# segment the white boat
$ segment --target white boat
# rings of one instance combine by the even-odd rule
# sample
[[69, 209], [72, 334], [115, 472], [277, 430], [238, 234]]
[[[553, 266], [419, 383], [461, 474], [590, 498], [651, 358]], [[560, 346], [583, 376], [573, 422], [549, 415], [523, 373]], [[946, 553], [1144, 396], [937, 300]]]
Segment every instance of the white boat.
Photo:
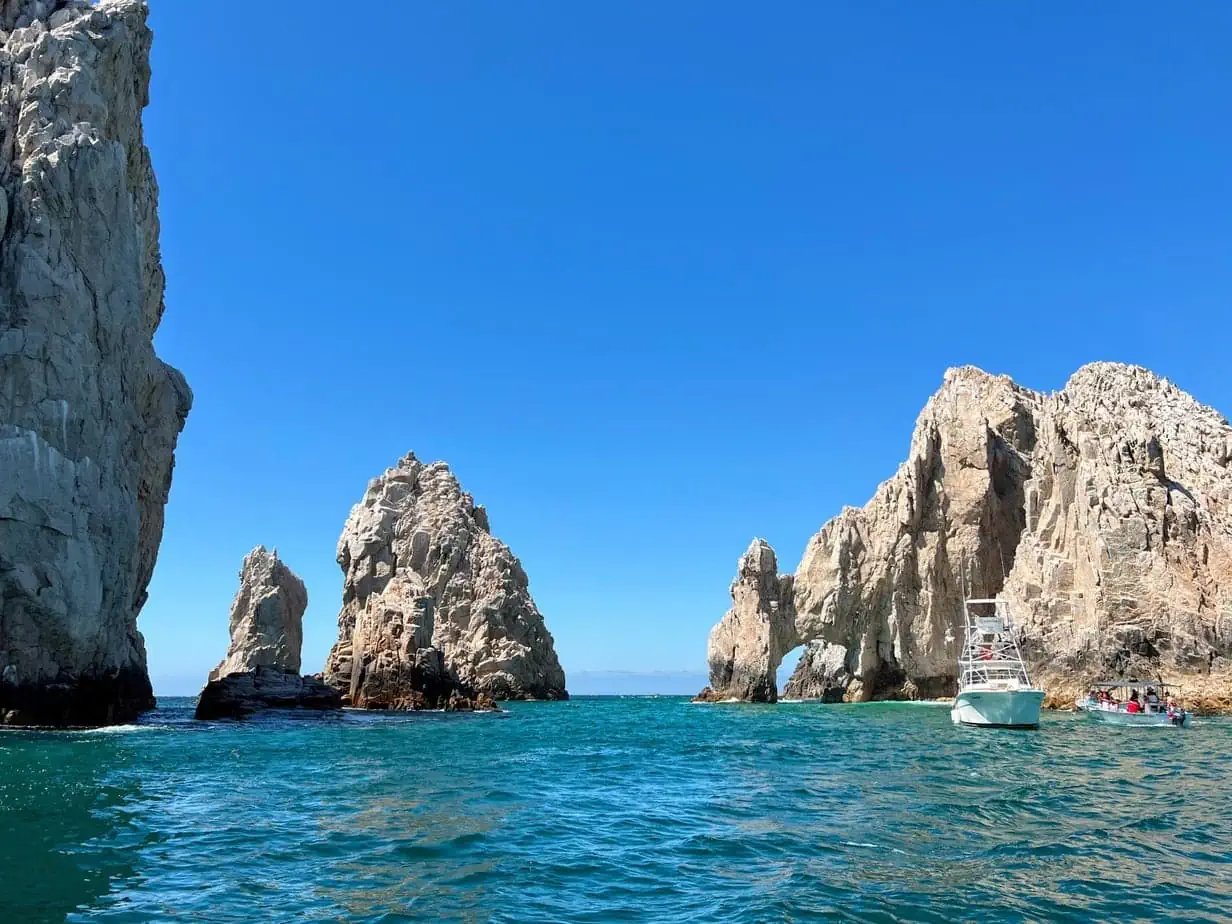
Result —
[[1173, 688], [1163, 682], [1131, 680], [1110, 680], [1093, 684], [1087, 697], [1076, 702], [1075, 707], [1093, 720], [1106, 724], [1121, 726], [1169, 727], [1183, 727], [1191, 716], [1175, 699]]
[[958, 660], [958, 689], [951, 712], [952, 721], [956, 724], [1018, 728], [1038, 727], [1044, 692], [1031, 684], [1021, 653], [1007, 601], [991, 599], [964, 600], [964, 644]]

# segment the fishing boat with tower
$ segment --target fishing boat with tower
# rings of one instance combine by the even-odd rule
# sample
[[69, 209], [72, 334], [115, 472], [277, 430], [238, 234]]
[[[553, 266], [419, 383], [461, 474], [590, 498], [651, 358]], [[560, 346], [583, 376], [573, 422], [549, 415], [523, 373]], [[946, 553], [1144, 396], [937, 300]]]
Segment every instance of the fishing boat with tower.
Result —
[[1022, 655], [1009, 603], [999, 599], [964, 599], [964, 638], [958, 661], [958, 689], [951, 712], [954, 724], [1014, 728], [1034, 728], [1038, 726], [1044, 691], [1031, 683]]

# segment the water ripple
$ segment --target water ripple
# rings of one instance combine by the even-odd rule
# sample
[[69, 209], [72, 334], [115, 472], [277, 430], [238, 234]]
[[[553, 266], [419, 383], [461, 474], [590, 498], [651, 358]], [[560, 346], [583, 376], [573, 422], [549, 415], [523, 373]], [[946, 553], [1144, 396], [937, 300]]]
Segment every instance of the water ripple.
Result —
[[1049, 716], [1038, 733], [954, 728], [945, 709], [895, 705], [696, 708], [680, 700], [623, 698], [512, 705], [503, 716], [405, 715], [269, 716], [245, 723], [192, 723], [190, 702], [172, 702], [140, 724], [105, 733], [0, 734], [0, 870], [24, 888], [0, 890], [0, 920], [248, 922], [252, 920], [526, 922], [691, 921], [1222, 920], [1232, 894], [1232, 721], [1208, 720], [1194, 730], [1128, 735], [1066, 716]]

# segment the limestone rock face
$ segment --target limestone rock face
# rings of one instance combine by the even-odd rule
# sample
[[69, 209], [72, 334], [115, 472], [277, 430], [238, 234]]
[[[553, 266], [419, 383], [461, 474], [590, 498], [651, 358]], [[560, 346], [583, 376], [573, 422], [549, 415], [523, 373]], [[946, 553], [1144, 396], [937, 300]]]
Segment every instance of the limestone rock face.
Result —
[[853, 678], [847, 666], [847, 651], [843, 646], [828, 644], [822, 641], [815, 641], [807, 644], [795, 669], [783, 689], [782, 695], [784, 699], [818, 700], [829, 703], [842, 702]]
[[230, 646], [226, 657], [208, 676], [212, 680], [262, 667], [273, 667], [298, 675], [301, 667], [302, 621], [307, 605], [307, 591], [302, 581], [276, 555], [260, 545], [245, 557], [240, 574], [240, 588], [233, 602], [230, 615]]
[[142, 132], [141, 112], [148, 99], [150, 38], [144, 0], [104, 0], [96, 5], [62, 0], [0, 0], [0, 354], [0, 724], [97, 725], [127, 721], [154, 705], [137, 619], [158, 554], [177, 438], [192, 402], [184, 377], [157, 359], [151, 342], [163, 312], [164, 277], [159, 254], [158, 191]]
[[792, 611], [792, 576], [779, 576], [775, 552], [763, 538], [754, 540], [739, 560], [737, 575], [730, 588], [733, 605], [724, 618], [712, 631], [709, 642], [710, 677], [710, 696], [703, 691], [702, 699], [719, 699], [732, 698], [757, 701], [774, 701], [776, 694], [775, 671], [764, 671], [762, 665], [773, 662], [775, 670], [786, 653], [793, 648], [790, 615]]
[[343, 606], [339, 616], [339, 637], [326, 662], [325, 679], [344, 691], [353, 705], [372, 708], [428, 708], [444, 706], [454, 694], [477, 703], [479, 695], [496, 699], [567, 699], [564, 674], [554, 650], [553, 640], [529, 592], [527, 575], [506, 545], [490, 535], [487, 518], [444, 463], [423, 464], [411, 454], [369, 484], [363, 500], [353, 508], [339, 540], [337, 559], [344, 573]]
[[[1024, 650], [1038, 678], [1059, 702], [1099, 674], [1161, 673], [1214, 702], [1232, 691], [1232, 429], [1222, 416], [1143, 368], [1098, 362], [1080, 369], [1056, 395], [1035, 393], [971, 367], [951, 370], [918, 419], [907, 460], [862, 509], [846, 508], [810, 540], [791, 584], [790, 605], [766, 610], [766, 626], [749, 620], [733, 586], [734, 607], [710, 635], [709, 662], [715, 695], [773, 701], [772, 679], [783, 652], [816, 639], [844, 647], [853, 677], [847, 698], [940, 696], [954, 691], [962, 595], [1011, 599], [1024, 627]], [[767, 571], [757, 579], [770, 588]]]
[[260, 545], [245, 557], [240, 574], [240, 586], [231, 608], [229, 624], [231, 639], [226, 657], [210, 674], [206, 686], [199, 697], [195, 715], [197, 719], [240, 718], [268, 708], [338, 709], [343, 704], [340, 693], [317, 676], [300, 677], [302, 642], [302, 618], [307, 606], [307, 591], [302, 581], [272, 552]]

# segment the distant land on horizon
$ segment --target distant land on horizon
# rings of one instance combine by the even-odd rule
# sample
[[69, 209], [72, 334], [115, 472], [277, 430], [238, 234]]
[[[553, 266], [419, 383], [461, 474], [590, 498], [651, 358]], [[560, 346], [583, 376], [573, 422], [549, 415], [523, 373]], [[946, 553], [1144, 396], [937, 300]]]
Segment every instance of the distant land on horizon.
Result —
[[[609, 670], [596, 670], [566, 671], [566, 681], [569, 694], [576, 696], [601, 695], [695, 695], [709, 682], [707, 670], [672, 670], [642, 671], [613, 669]], [[157, 697], [197, 696], [204, 683], [204, 678], [179, 675], [153, 675], [151, 680]], [[780, 690], [794, 669], [800, 653], [799, 649], [785, 658], [778, 672]]]

